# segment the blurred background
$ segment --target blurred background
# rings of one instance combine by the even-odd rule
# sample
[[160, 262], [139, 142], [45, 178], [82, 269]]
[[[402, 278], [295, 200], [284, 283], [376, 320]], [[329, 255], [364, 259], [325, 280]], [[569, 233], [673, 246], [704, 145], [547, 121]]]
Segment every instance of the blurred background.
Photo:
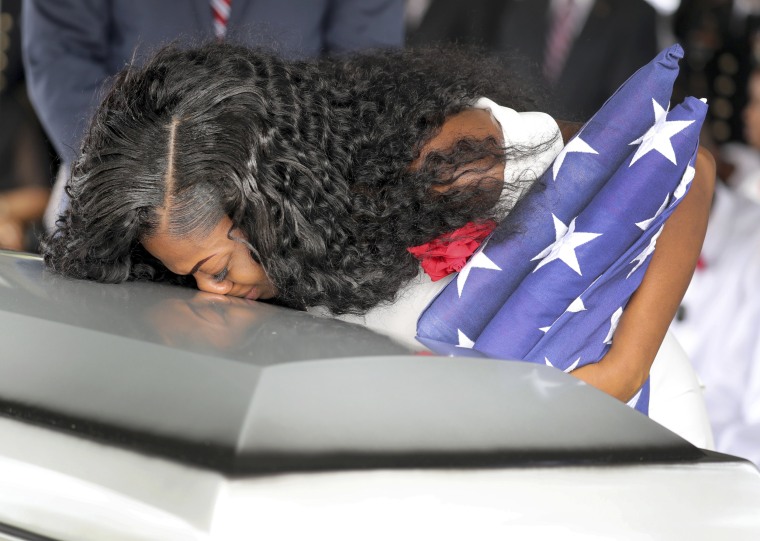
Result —
[[0, 0], [0, 109], [0, 247], [18, 250], [36, 250], [38, 236], [41, 232], [41, 221], [58, 164], [56, 155], [41, 127], [27, 95], [22, 60], [20, 26], [21, 0]]
[[[564, 0], [397, 0], [403, 9], [405, 37], [391, 35], [385, 42], [365, 40], [335, 50], [381, 45], [423, 46], [432, 44], [453, 43], [479, 47], [502, 59], [518, 74], [546, 89], [546, 111], [567, 120], [586, 120], [632, 72], [651, 58], [659, 50], [677, 41], [686, 51], [674, 99], [677, 103], [687, 94], [708, 98], [711, 106], [703, 140], [721, 158], [720, 147], [730, 143], [748, 144], [742, 113], [749, 103], [748, 82], [760, 55], [760, 0], [570, 0], [575, 15], [570, 17], [564, 44], [552, 37]], [[22, 33], [22, 5], [25, 0], [0, 0], [0, 197], [0, 247], [34, 250], [40, 230], [41, 208], [61, 164], [68, 168], [85, 121], [88, 103], [71, 103], [71, 118], [78, 114], [79, 126], [68, 126], [60, 119], [66, 106], [54, 97], [54, 85], [42, 74], [25, 74]], [[29, 0], [28, 17], [35, 19], [28, 24], [34, 49], [27, 54], [27, 66], [40, 71], [45, 63], [36, 60], [45, 43], [56, 44], [50, 28], [59, 25], [64, 36], [71, 24], [63, 14], [67, 3], [80, 7], [70, 9], [72, 17], [90, 2], [62, 2], [63, 8], [49, 10], [38, 0]], [[731, 149], [721, 161], [721, 175], [728, 179], [738, 159]], [[100, 35], [104, 45], [125, 50], [124, 37], [114, 36], [109, 43]], [[88, 81], [90, 94], [110, 73], [105, 68], [100, 80]], [[182, 26], [165, 30], [163, 39], [181, 33]], [[107, 31], [90, 26], [73, 29], [95, 34]], [[40, 111], [49, 139], [35, 117], [35, 108]], [[33, 80], [32, 105], [27, 95], [27, 81]], [[109, 28], [116, 34], [119, 30], [111, 19]], [[118, 1], [105, 0], [101, 5], [113, 3], [118, 12]], [[133, 4], [151, 5], [148, 0], [136, 0]], [[283, 39], [287, 49], [295, 36]], [[147, 51], [151, 44], [149, 39], [140, 45]], [[55, 59], [65, 63], [66, 55], [59, 54]], [[56, 131], [72, 132], [70, 139]], [[544, 66], [552, 54], [552, 66]], [[209, 29], [213, 15], [208, 9]], [[131, 27], [144, 24], [130, 20]], [[185, 30], [200, 34], [197, 28]]]

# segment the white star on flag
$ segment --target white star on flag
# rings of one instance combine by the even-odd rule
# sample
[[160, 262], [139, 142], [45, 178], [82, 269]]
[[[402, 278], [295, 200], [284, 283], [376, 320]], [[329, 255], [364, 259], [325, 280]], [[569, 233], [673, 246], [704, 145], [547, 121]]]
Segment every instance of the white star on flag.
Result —
[[638, 227], [643, 231], [646, 231], [650, 225], [666, 208], [670, 197], [666, 195], [666, 197], [663, 203], [656, 212], [652, 218], [634, 224]]
[[458, 335], [458, 342], [457, 346], [459, 347], [471, 349], [474, 347], [475, 342], [468, 338], [462, 331], [458, 329], [457, 331]]
[[551, 326], [547, 326], [545, 327], [541, 327], [537, 330], [543, 331], [541, 332], [546, 333], [551, 329]]
[[461, 299], [463, 288], [469, 276], [470, 272], [473, 268], [480, 268], [501, 271], [502, 269], [483, 253], [486, 243], [484, 243], [481, 247], [479, 251], [474, 254], [459, 273], [457, 277], [457, 284], [458, 294]]
[[586, 310], [585, 304], [582, 299], [578, 297], [569, 305], [566, 311], [568, 312], [575, 313]]
[[632, 408], [636, 406], [637, 403], [642, 392], [641, 388], [634, 396], [632, 399], [627, 402], [627, 405]]
[[612, 315], [610, 321], [610, 328], [606, 337], [603, 343], [608, 344], [612, 344], [612, 338], [615, 332], [618, 325], [620, 319], [623, 313], [623, 307], [619, 307]]
[[628, 278], [637, 270], [641, 267], [646, 260], [655, 250], [656, 242], [664, 227], [664, 224], [658, 231], [657, 233], [653, 235], [649, 242], [648, 246], [630, 263], [636, 263], [635, 267], [629, 272], [626, 278]]
[[[575, 369], [578, 365], [581, 359], [580, 358], [580, 357], [569, 366], [563, 370], [566, 373], [568, 373]], [[545, 364], [548, 366], [555, 367], [547, 357], [545, 357]]]
[[575, 232], [575, 217], [567, 226], [553, 214], [552, 215], [554, 222], [556, 241], [530, 260], [542, 259], [533, 272], [554, 260], [559, 259], [564, 262], [577, 273], [582, 276], [581, 272], [575, 251], [576, 248], [600, 236], [602, 234], [583, 232]]
[[681, 181], [674, 192], [674, 198], [677, 200], [681, 198], [685, 195], [687, 188], [694, 178], [695, 176], [695, 168], [690, 165], [688, 165], [681, 180]]
[[677, 165], [675, 153], [670, 139], [675, 135], [683, 130], [694, 122], [693, 120], [689, 121], [666, 121], [667, 111], [660, 106], [656, 100], [652, 99], [655, 118], [655, 123], [643, 136], [630, 143], [629, 145], [640, 144], [629, 166], [631, 166], [642, 157], [651, 151], [656, 150], [674, 164]]
[[578, 136], [576, 136], [565, 146], [557, 156], [553, 164], [553, 180], [556, 180], [558, 173], [564, 162], [565, 158], [568, 153], [586, 153], [597, 154], [599, 153], [595, 150]]

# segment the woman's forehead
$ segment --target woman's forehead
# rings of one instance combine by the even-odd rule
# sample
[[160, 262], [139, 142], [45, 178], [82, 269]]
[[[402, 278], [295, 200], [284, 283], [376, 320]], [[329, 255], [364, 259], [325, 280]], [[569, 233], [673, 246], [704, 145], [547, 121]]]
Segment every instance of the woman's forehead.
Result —
[[180, 235], [171, 233], [162, 223], [153, 235], [143, 238], [141, 242], [147, 251], [157, 258], [170, 270], [177, 274], [191, 274], [206, 261], [216, 255], [220, 255], [231, 249], [228, 233], [232, 223], [226, 215], [210, 232], [204, 234], [198, 231]]

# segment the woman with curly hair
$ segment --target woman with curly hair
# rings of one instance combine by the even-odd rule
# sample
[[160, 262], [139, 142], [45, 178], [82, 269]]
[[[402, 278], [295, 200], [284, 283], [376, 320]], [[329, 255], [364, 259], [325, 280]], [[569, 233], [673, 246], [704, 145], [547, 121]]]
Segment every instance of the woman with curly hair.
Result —
[[[210, 44], [194, 50], [163, 49], [142, 68], [129, 67], [117, 77], [94, 118], [66, 189], [71, 201], [44, 247], [44, 260], [51, 269], [72, 277], [101, 281], [156, 280], [193, 284], [203, 291], [252, 299], [273, 299], [290, 306], [363, 317], [383, 307], [401, 305], [411, 289], [439, 290], [420, 270], [420, 262], [407, 250], [473, 223], [480, 227], [503, 218], [560, 151], [564, 142], [558, 123], [544, 113], [516, 113], [537, 108], [528, 92], [492, 62], [454, 51], [385, 52], [312, 62], [288, 62], [269, 54], [227, 44]], [[653, 260], [645, 281], [628, 308], [615, 340], [630, 348], [628, 365], [647, 372], [688, 282], [704, 232], [711, 181], [709, 156], [700, 155], [694, 187], [670, 221], [659, 242], [675, 244], [668, 261]], [[576, 370], [575, 375], [626, 401], [635, 391], [631, 370], [605, 360]], [[670, 230], [689, 230], [688, 240], [669, 240]]]

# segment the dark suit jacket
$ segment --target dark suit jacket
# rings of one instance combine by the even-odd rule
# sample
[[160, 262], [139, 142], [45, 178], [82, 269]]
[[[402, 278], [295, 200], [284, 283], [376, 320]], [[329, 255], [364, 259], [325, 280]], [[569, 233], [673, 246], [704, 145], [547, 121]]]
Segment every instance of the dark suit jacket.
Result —
[[491, 50], [495, 48], [501, 22], [501, 15], [508, 6], [509, 0], [433, 0], [425, 13], [418, 26], [413, 28], [407, 27], [407, 44], [413, 47], [439, 43], [457, 43], [477, 46], [486, 50]]
[[[587, 120], [623, 82], [639, 68], [649, 62], [657, 52], [656, 29], [656, 11], [643, 0], [597, 0], [591, 10], [581, 33], [577, 36], [568, 56], [564, 69], [552, 93], [552, 114], [570, 120]], [[503, 15], [499, 43], [499, 47], [504, 54], [518, 53], [523, 59], [513, 61], [514, 69], [524, 77], [539, 82], [549, 23], [549, 0], [512, 0]]]
[[[139, 63], [156, 47], [178, 39], [180, 43], [196, 43], [214, 37], [210, 0], [24, 0], [22, 20], [24, 57], [30, 97], [56, 149], [67, 163], [76, 153], [81, 135], [97, 98], [98, 90], [106, 78], [116, 73], [134, 58]], [[403, 42], [403, 0], [232, 0], [227, 37], [232, 41], [273, 48], [288, 58], [299, 58], [376, 47], [400, 47]]]

